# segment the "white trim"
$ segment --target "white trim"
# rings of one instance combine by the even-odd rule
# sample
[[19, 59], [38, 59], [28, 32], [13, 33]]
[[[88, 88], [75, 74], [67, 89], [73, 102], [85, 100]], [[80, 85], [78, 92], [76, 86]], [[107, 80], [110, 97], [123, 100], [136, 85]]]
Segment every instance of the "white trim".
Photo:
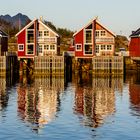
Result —
[[[88, 45], [89, 44], [93, 44], [93, 29], [84, 29], [84, 44]], [[86, 43], [86, 31], [91, 31], [91, 43]]]
[[28, 24], [15, 35], [16, 37], [23, 31], [32, 25], [37, 19], [35, 19]]
[[[95, 18], [91, 20], [87, 25], [83, 27], [79, 30], [73, 34], [73, 37], [77, 34], [82, 30], [86, 28], [91, 24], [93, 24], [94, 20], [95, 22], [96, 23], [100, 25], [101, 26], [110, 33], [114, 36], [116, 36], [114, 33], [109, 30], [107, 29], [109, 28], [107, 28], [100, 23], [99, 22], [99, 20], [98, 22], [96, 18]], [[95, 28], [95, 30], [96, 30], [96, 29]]]
[[[28, 31], [29, 30], [33, 30], [34, 35], [33, 33], [34, 37], [35, 40], [35, 29], [27, 29], [27, 27], [25, 31], [26, 33], [26, 37], [25, 41], [26, 43], [26, 47], [25, 54], [28, 55], [35, 55], [35, 43], [28, 43], [27, 35]], [[28, 45], [33, 45], [33, 54], [29, 54], [27, 53], [28, 47]], [[28, 27], [30, 27], [29, 25]]]
[[[77, 44], [76, 45], [75, 49], [76, 47], [76, 51], [82, 51], [82, 44]], [[78, 45], [81, 46], [81, 49], [77, 49], [77, 47]]]
[[39, 24], [40, 23], [41, 24], [50, 31], [54, 33], [58, 38], [59, 36], [59, 35], [49, 27], [43, 23], [43, 22], [38, 19], [35, 19], [32, 21], [22, 29], [15, 35], [16, 37], [23, 31], [29, 27], [37, 20]]
[[39, 23], [41, 24], [47, 29], [58, 37], [59, 37], [59, 35], [49, 27], [42, 22], [43, 21], [38, 20]]
[[[95, 38], [104, 38], [109, 37], [107, 35], [107, 31], [106, 30], [95, 30]], [[101, 32], [105, 31], [103, 32], [105, 32], [105, 35], [103, 36], [102, 37]], [[99, 36], [96, 36], [96, 32], [99, 32]]]
[[[20, 52], [24, 51], [24, 44], [19, 44], [18, 45], [18, 52]], [[23, 46], [23, 50], [20, 50], [19, 47], [21, 45]]]
[[[83, 52], [85, 56], [88, 56], [93, 55], [93, 44], [84, 44], [83, 49], [84, 51]], [[85, 54], [85, 45], [91, 45], [92, 47], [92, 54]]]
[[[102, 51], [103, 52], [113, 52], [114, 48], [113, 49], [114, 45], [110, 44], [97, 44], [95, 46], [95, 53], [96, 55], [100, 55]], [[96, 51], [96, 46], [98, 45], [98, 49], [99, 47], [98, 51], [99, 50], [98, 54]], [[111, 46], [111, 50], [106, 48], [108, 47], [107, 46], [110, 45]], [[104, 45], [105, 47], [105, 49], [101, 49], [101, 46]]]
[[[100, 23], [100, 22], [96, 20], [96, 23], [103, 27], [106, 31], [110, 33], [115, 37], [116, 35], [111, 31]], [[96, 29], [95, 28], [95, 30], [96, 30]]]
[[[55, 44], [45, 44], [40, 43], [39, 45], [38, 43], [38, 49], [40, 45], [42, 45], [42, 53], [39, 52], [39, 50], [38, 50], [38, 54], [43, 56], [45, 54], [43, 53], [50, 54], [50, 53], [53, 54], [51, 53], [57, 54], [57, 45]], [[50, 46], [53, 45], [54, 45], [54, 49], [50, 49]], [[48, 45], [48, 49], [44, 49], [44, 46], [46, 45], [47, 46]]]

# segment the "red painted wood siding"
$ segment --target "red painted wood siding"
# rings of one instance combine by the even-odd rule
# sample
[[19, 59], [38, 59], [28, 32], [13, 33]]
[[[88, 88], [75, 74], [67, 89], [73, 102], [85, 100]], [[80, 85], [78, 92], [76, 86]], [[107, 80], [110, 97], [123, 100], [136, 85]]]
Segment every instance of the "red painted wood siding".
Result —
[[130, 45], [129, 43], [129, 48], [130, 56], [135, 57], [140, 57], [140, 38], [131, 38]]
[[76, 56], [82, 57], [83, 55], [83, 48], [84, 42], [83, 44], [84, 40], [83, 35], [83, 30], [82, 30], [77, 34], [76, 34], [74, 38], [75, 44], [75, 48], [76, 46], [76, 44], [81, 44], [82, 46], [82, 51], [76, 51], [76, 47], [75, 50], [75, 56], [78, 57]]
[[26, 42], [25, 44], [26, 36], [26, 31], [25, 30], [21, 32], [18, 36], [18, 44], [24, 44], [24, 51], [18, 51], [18, 56], [21, 57], [25, 56], [25, 50]]

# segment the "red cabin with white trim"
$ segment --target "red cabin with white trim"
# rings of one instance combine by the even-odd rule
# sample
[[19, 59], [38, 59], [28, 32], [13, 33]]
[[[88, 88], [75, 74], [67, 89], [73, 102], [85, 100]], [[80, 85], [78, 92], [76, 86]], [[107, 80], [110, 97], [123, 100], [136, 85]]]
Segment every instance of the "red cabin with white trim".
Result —
[[80, 58], [89, 58], [95, 56], [109, 55], [113, 55], [114, 54], [115, 40], [115, 35], [110, 31], [102, 25], [95, 19], [94, 19], [84, 27], [73, 35], [74, 39], [75, 53], [75, 57]]
[[18, 58], [34, 58], [35, 56], [42, 55], [40, 56], [49, 55], [57, 55], [59, 53], [58, 50], [58, 43], [59, 35], [53, 30], [43, 22], [40, 20], [36, 19], [32, 21], [20, 31], [16, 34], [18, 46]]
[[137, 30], [132, 32], [132, 34], [130, 36], [131, 40], [130, 38], [129, 50], [129, 53], [131, 57], [140, 57], [140, 28]]

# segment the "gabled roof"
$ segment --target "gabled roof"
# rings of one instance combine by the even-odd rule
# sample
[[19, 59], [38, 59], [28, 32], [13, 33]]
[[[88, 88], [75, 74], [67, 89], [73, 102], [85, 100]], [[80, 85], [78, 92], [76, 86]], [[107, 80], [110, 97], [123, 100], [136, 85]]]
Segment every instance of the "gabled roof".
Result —
[[132, 34], [128, 37], [136, 37], [140, 35], [140, 28], [138, 29], [137, 30], [132, 32]]
[[8, 37], [8, 36], [4, 31], [0, 30], [0, 36], [3, 37]]
[[50, 31], [54, 33], [57, 37], [59, 37], [58, 33], [55, 32], [57, 31], [55, 31], [47, 25], [45, 24], [40, 20], [37, 21]]
[[40, 20], [36, 19], [35, 19], [28, 24], [15, 35], [16, 37], [23, 31], [29, 27], [37, 20], [39, 24], [40, 23], [41, 24], [50, 31], [54, 33], [58, 38], [59, 36], [55, 31], [45, 24]]
[[115, 34], [110, 31], [100, 23], [99, 24], [99, 20], [98, 22], [96, 18], [95, 18], [92, 20], [85, 26], [75, 33], [74, 33], [73, 37], [74, 36], [80, 32], [82, 30], [86, 28], [95, 21], [96, 23], [100, 25], [100, 26], [106, 30], [111, 34], [114, 36], [117, 36]]
[[37, 19], [35, 19], [28, 24], [15, 35], [16, 37], [23, 31], [27, 28], [31, 26]]

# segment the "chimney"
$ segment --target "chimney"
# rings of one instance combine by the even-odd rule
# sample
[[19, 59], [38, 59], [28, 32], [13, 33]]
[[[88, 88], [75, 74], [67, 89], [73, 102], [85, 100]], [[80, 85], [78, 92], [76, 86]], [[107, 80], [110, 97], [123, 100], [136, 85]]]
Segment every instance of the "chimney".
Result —
[[44, 22], [43, 17], [44, 16], [40, 16], [40, 21], [43, 22]]

